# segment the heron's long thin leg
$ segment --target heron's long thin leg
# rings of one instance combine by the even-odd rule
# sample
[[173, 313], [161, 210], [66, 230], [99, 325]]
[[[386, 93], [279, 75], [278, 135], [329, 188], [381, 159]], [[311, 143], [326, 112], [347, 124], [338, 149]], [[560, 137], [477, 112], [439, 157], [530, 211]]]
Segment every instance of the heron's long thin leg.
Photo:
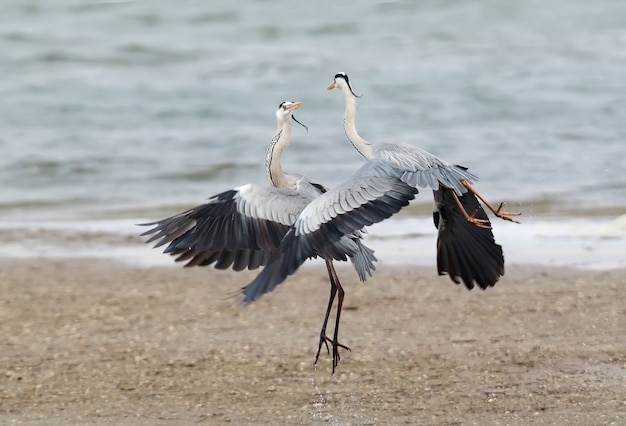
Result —
[[450, 188], [446, 188], [451, 192], [456, 203], [467, 220], [469, 222], [479, 228], [487, 229], [491, 229], [491, 226], [485, 224], [490, 222], [488, 220], [478, 219], [475, 216], [479, 209], [476, 209], [470, 216], [460, 201], [454, 189]]
[[338, 333], [340, 321], [340, 317], [345, 293], [341, 285], [335, 270], [332, 267], [332, 273], [334, 276], [334, 281], [337, 288], [338, 296], [338, 304], [337, 308], [335, 328], [334, 333], [332, 344], [333, 350], [333, 362], [332, 375], [334, 373], [339, 361], [340, 361], [339, 348], [347, 349], [348, 351], [352, 350], [348, 347], [338, 343]]
[[503, 211], [504, 204], [502, 201], [497, 209], [496, 209], [488, 203], [478, 191], [466, 180], [462, 180], [461, 182], [466, 188], [480, 199], [496, 216], [509, 221], [517, 223], [521, 223], [509, 216], [517, 216], [521, 215], [521, 212], [511, 212]]
[[[343, 303], [343, 298], [345, 293], [341, 285], [331, 260], [326, 260], [326, 264], [331, 286], [329, 301], [320, 335], [320, 339], [317, 353], [315, 359], [314, 365], [316, 365], [321, 351], [322, 345], [326, 345], [327, 350], [329, 351], [328, 342], [331, 342], [333, 349], [333, 375], [340, 358], [338, 350], [340, 348], [352, 350], [348, 347], [337, 342], [339, 320], [341, 308]], [[339, 299], [337, 315], [335, 327], [334, 338], [332, 339], [326, 336], [326, 329], [333, 303], [337, 292], [339, 292]]]
[[326, 330], [329, 317], [337, 290], [337, 286], [335, 282], [334, 273], [334, 268], [332, 262], [332, 260], [326, 259], [326, 265], [328, 273], [331, 286], [330, 287], [330, 295], [328, 304], [322, 328], [320, 333], [320, 337], [319, 346], [316, 355], [314, 365], [317, 364], [322, 345], [326, 345], [327, 352], [330, 353], [327, 341], [328, 339], [326, 336]]

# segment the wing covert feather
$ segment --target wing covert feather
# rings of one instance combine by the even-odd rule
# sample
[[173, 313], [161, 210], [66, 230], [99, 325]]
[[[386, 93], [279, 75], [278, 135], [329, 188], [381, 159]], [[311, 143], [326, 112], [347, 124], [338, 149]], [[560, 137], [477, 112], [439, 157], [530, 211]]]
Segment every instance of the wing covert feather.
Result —
[[382, 159], [398, 170], [402, 171], [401, 181], [416, 187], [428, 187], [434, 190], [438, 189], [440, 183], [449, 188], [453, 188], [459, 196], [468, 190], [460, 182], [465, 179], [472, 183], [479, 179], [463, 167], [449, 163], [424, 150], [405, 143], [387, 143], [376, 144], [373, 157]]

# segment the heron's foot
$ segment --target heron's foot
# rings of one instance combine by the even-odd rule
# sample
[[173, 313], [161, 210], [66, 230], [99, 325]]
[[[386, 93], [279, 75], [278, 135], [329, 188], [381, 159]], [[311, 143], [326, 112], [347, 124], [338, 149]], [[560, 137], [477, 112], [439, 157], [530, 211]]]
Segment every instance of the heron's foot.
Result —
[[519, 221], [512, 218], [511, 216], [520, 216], [522, 212], [509, 212], [501, 210], [504, 208], [505, 203], [501, 202], [497, 210], [494, 212], [496, 216], [504, 220], [510, 221], [516, 223], [520, 223]]
[[492, 229], [490, 225], [488, 220], [479, 219], [475, 217], [479, 210], [477, 208], [472, 214], [472, 215], [467, 216], [467, 221], [475, 226], [479, 228], [486, 229]]
[[328, 343], [330, 342], [332, 349], [333, 364], [332, 369], [332, 374], [334, 374], [336, 368], [341, 358], [340, 356], [339, 349], [340, 348], [350, 351], [352, 350], [348, 347], [339, 343], [332, 339], [328, 337], [323, 333], [320, 336], [320, 340], [317, 353], [315, 359], [314, 365], [316, 365], [318, 361], [322, 346], [325, 345], [328, 353], [330, 353], [330, 349]]
[[332, 375], [334, 375], [335, 370], [341, 358], [339, 352], [339, 348], [342, 348], [346, 350], [351, 351], [352, 350], [348, 347], [337, 342], [333, 340], [330, 342], [332, 343], [333, 353], [333, 360]]
[[316, 365], [318, 361], [321, 350], [323, 345], [325, 345], [328, 355], [330, 352], [328, 344], [328, 341], [332, 341], [325, 335], [325, 332], [323, 329], [320, 335], [320, 339], [318, 349], [315, 358], [314, 365]]

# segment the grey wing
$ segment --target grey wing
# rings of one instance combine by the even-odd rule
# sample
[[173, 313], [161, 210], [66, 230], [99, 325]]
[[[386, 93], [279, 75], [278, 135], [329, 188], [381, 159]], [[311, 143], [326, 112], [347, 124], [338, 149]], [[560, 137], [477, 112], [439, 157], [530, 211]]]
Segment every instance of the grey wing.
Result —
[[292, 227], [285, 236], [279, 248], [262, 272], [242, 291], [245, 295], [244, 302], [249, 303], [272, 290], [289, 276], [294, 273], [307, 258], [318, 256], [330, 259], [343, 260], [355, 256], [359, 249], [357, 242], [348, 236], [364, 227], [384, 220], [397, 212], [414, 198], [418, 190], [400, 180], [401, 172], [393, 168], [386, 162], [380, 159], [372, 159], [366, 163], [347, 181], [312, 201], [302, 212]]
[[[360, 279], [363, 282], [367, 280], [368, 276], [372, 276], [373, 271], [376, 269], [374, 263], [378, 260], [374, 254], [374, 251], [362, 243], [363, 234], [360, 230], [356, 230], [348, 236], [356, 245], [357, 249], [355, 254], [349, 256]], [[310, 195], [311, 200], [328, 191], [328, 189], [322, 185], [303, 178], [301, 182], [298, 185], [298, 191]]]
[[414, 187], [427, 187], [438, 191], [440, 184], [453, 189], [459, 196], [468, 190], [460, 181], [467, 180], [471, 183], [479, 179], [462, 166], [454, 165], [443, 160], [428, 152], [408, 144], [400, 143], [380, 143], [375, 146], [374, 156], [386, 161], [395, 168], [403, 171], [401, 180]]
[[[480, 228], [468, 222], [455, 201], [452, 194], [449, 190], [443, 188], [434, 192], [435, 208], [433, 215], [435, 225], [438, 229], [437, 252], [437, 265], [439, 275], [449, 274], [451, 280], [458, 284], [462, 280], [468, 289], [472, 289], [475, 282], [482, 290], [495, 285], [504, 272], [504, 258], [501, 246], [496, 243], [491, 229]], [[475, 195], [468, 191], [458, 198], [467, 212], [476, 212], [475, 218], [487, 221], [485, 225], [490, 226], [487, 216]]]
[[295, 191], [255, 185], [246, 185], [213, 196], [206, 203], [171, 217], [143, 225], [154, 227], [141, 234], [151, 236], [146, 243], [157, 241], [155, 248], [168, 244], [164, 252], [176, 257], [176, 261], [187, 261], [186, 266], [204, 266], [213, 264], [217, 269], [227, 269], [231, 267], [235, 270], [254, 269], [267, 263], [273, 250], [277, 248], [285, 234], [307, 204], [309, 200]]

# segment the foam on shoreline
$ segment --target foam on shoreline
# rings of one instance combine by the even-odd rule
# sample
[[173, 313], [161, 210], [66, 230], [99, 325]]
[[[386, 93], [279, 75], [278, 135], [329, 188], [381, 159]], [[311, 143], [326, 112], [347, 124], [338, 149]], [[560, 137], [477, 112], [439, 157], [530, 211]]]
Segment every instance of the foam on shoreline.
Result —
[[[531, 264], [572, 267], [590, 269], [609, 269], [626, 267], [626, 214], [616, 217], [574, 218], [548, 217], [527, 217], [521, 225], [493, 220], [494, 232], [497, 242], [503, 246], [507, 265]], [[140, 266], [169, 266], [176, 265], [171, 258], [143, 243], [139, 235], [143, 229], [135, 225], [146, 220], [116, 219], [115, 220], [30, 222], [26, 221], [0, 222], [0, 257], [11, 258], [99, 258], [116, 260]], [[435, 263], [436, 232], [429, 218], [402, 217], [392, 219], [370, 227], [366, 235], [367, 244], [375, 250], [381, 264], [428, 266]]]

